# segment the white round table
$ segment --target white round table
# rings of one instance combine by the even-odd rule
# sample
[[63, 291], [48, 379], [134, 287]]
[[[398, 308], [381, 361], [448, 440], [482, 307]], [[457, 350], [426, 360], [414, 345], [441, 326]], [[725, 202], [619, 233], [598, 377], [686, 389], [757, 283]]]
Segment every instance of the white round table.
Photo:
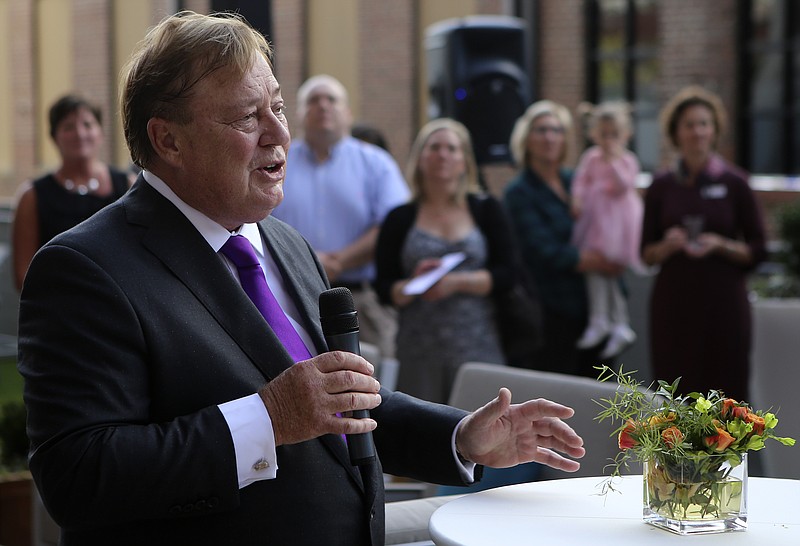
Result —
[[696, 546], [717, 545], [731, 546], [740, 545], [757, 546], [800, 545], [800, 480], [748, 478], [748, 531], [684, 537], [644, 523], [642, 519], [642, 477], [627, 476], [615, 481], [615, 488], [620, 492], [611, 492], [606, 496], [600, 495], [600, 486], [606, 478], [594, 477], [544, 481], [508, 486], [466, 495], [444, 505], [435, 511], [428, 526], [436, 546], [480, 546], [550, 544], [558, 546], [593, 544], [614, 546], [676, 544]]

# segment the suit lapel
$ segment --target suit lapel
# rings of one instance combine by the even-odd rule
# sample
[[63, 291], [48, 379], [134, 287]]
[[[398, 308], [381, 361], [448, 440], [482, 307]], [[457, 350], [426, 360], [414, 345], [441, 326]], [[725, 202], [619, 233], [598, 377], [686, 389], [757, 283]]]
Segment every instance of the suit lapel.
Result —
[[[269, 217], [259, 223], [262, 237], [283, 278], [285, 288], [300, 312], [304, 327], [311, 337], [319, 354], [328, 350], [318, 318], [319, 314], [318, 298], [321, 292], [327, 288], [322, 276], [322, 267], [315, 261], [313, 252], [299, 236], [291, 241], [280, 233], [281, 223]], [[297, 248], [301, 243], [303, 248]]]
[[[141, 178], [123, 199], [129, 221], [145, 228], [141, 243], [170, 270], [204, 306], [219, 324], [242, 349], [267, 380], [271, 380], [293, 364], [293, 360], [261, 314], [233, 278], [223, 262], [184, 215]], [[281, 235], [277, 220], [268, 219], [260, 223], [262, 235], [282, 274], [288, 291], [304, 318], [306, 327], [320, 352], [327, 350], [319, 321], [312, 319], [318, 315], [318, 303], [315, 298], [326, 287], [313, 258], [304, 263], [296, 256], [303, 254]], [[341, 439], [333, 434], [318, 438], [320, 442], [328, 448], [363, 489], [363, 484], [357, 468], [350, 465], [347, 449]], [[304, 241], [298, 236], [294, 244]]]
[[293, 363], [291, 358], [257, 309], [231, 276], [223, 262], [194, 227], [178, 209], [141, 179], [131, 191], [126, 200], [126, 210], [130, 221], [144, 226], [146, 230], [142, 239], [143, 245], [159, 259], [187, 288], [205, 307], [221, 326], [237, 343], [266, 378], [271, 380]]

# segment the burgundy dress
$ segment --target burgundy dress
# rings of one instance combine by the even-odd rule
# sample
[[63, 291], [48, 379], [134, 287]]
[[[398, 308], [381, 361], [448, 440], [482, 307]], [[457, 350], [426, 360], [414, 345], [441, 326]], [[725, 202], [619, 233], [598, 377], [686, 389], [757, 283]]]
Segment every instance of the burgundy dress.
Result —
[[676, 170], [657, 175], [646, 194], [642, 238], [642, 246], [660, 241], [670, 227], [685, 224], [687, 216], [702, 217], [702, 231], [717, 233], [727, 238], [745, 241], [750, 247], [754, 259], [749, 266], [741, 266], [717, 254], [694, 260], [680, 251], [662, 263], [651, 293], [650, 319], [651, 361], [655, 378], [671, 382], [681, 375], [679, 390], [682, 394], [717, 389], [734, 398], [747, 401], [751, 342], [751, 313], [746, 284], [747, 273], [766, 257], [764, 223], [755, 197], [748, 185], [746, 173], [715, 156], [693, 186], [687, 185]]

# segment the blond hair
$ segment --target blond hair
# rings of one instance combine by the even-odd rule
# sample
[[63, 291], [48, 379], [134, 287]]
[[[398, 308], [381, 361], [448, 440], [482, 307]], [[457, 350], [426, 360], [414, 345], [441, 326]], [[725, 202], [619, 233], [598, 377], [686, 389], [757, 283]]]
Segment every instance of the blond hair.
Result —
[[525, 167], [529, 162], [527, 146], [527, 140], [535, 120], [545, 115], [550, 115], [556, 118], [564, 129], [565, 137], [563, 150], [559, 159], [562, 163], [567, 157], [572, 130], [572, 116], [566, 107], [553, 101], [547, 100], [540, 100], [529, 106], [521, 117], [516, 120], [510, 139], [510, 148], [516, 167]]
[[412, 192], [412, 199], [418, 201], [424, 197], [424, 191], [422, 175], [419, 166], [422, 151], [430, 137], [435, 133], [442, 130], [449, 130], [455, 134], [460, 143], [465, 162], [465, 172], [462, 178], [456, 197], [457, 201], [463, 201], [469, 192], [477, 192], [479, 188], [477, 166], [468, 129], [461, 122], [448, 118], [439, 118], [429, 122], [420, 129], [410, 151], [406, 171], [406, 176]]
[[134, 163], [146, 169], [157, 156], [147, 133], [147, 125], [150, 119], [156, 117], [179, 123], [191, 122], [191, 115], [187, 103], [197, 83], [218, 70], [227, 70], [235, 77], [241, 77], [252, 67], [257, 55], [262, 55], [271, 67], [272, 50], [264, 37], [249, 25], [241, 15], [233, 13], [202, 15], [187, 10], [166, 18], [148, 32], [139, 44], [123, 70], [120, 101], [124, 134]]

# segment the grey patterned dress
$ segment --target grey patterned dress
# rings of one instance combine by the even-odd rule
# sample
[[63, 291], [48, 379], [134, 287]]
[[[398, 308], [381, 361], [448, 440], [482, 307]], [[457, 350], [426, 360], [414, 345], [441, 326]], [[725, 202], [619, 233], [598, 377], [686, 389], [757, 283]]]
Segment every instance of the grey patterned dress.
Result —
[[[397, 356], [400, 363], [397, 390], [431, 401], [446, 403], [458, 368], [465, 362], [474, 361], [503, 364], [504, 360], [495, 326], [493, 298], [460, 293], [440, 301], [424, 301], [420, 298], [400, 309], [397, 339]], [[452, 252], [464, 252], [467, 257], [455, 270], [468, 271], [484, 268], [487, 260], [487, 243], [479, 229], [475, 228], [462, 241], [452, 242], [440, 238], [416, 227], [411, 228], [402, 250], [402, 262], [406, 275], [410, 277], [419, 261], [426, 258], [439, 257]]]

